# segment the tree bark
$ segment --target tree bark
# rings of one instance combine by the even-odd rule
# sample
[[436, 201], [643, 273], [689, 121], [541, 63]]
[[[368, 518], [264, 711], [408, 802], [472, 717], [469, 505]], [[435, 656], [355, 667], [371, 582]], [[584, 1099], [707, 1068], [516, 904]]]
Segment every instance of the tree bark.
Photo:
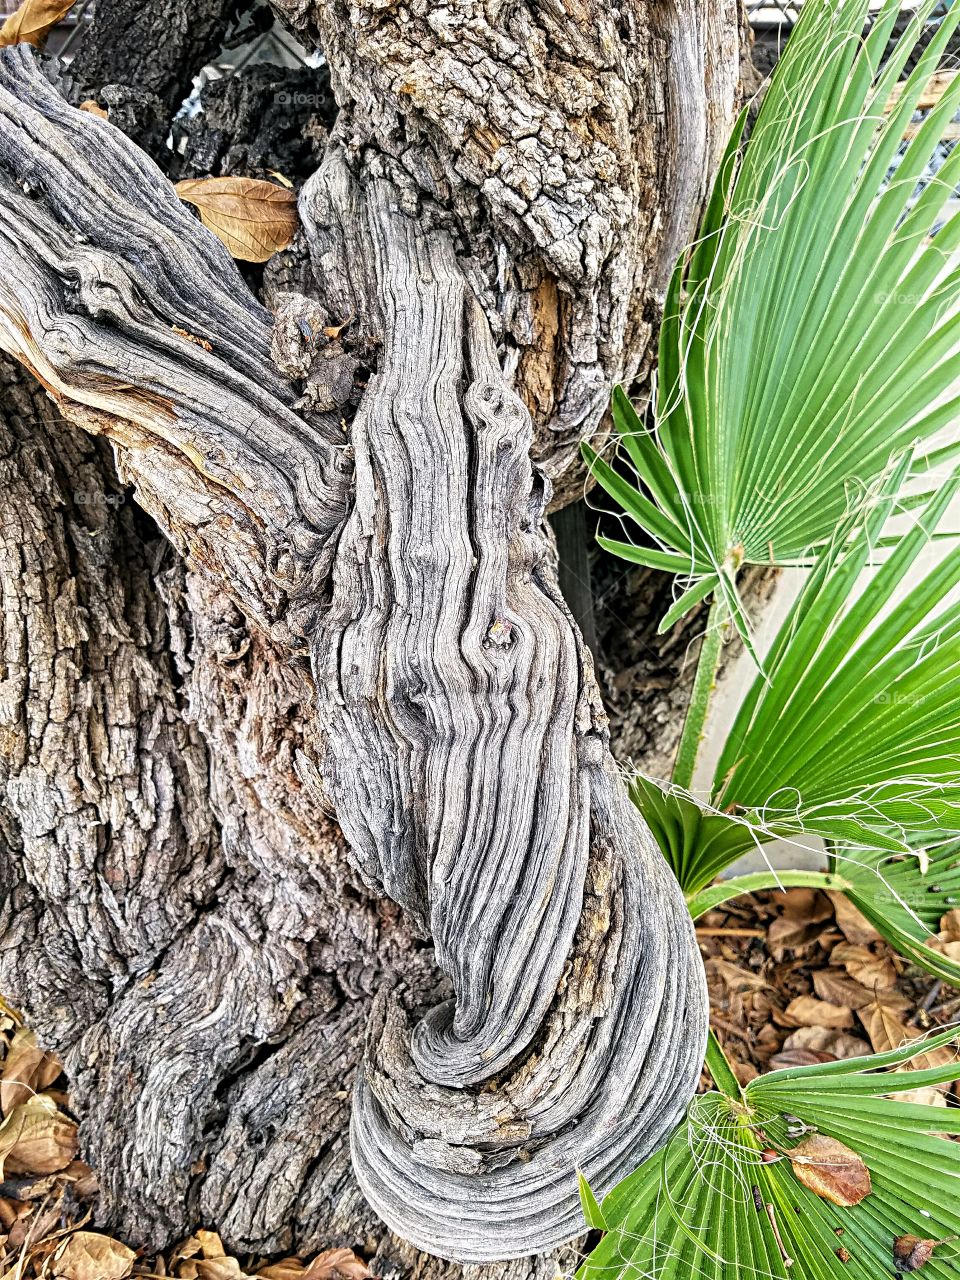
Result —
[[249, 0], [163, 0], [159, 3], [143, 3], [139, 0], [114, 0], [94, 6], [92, 18], [69, 65], [77, 102], [97, 94], [105, 84], [135, 86], [140, 93], [152, 95], [170, 112], [174, 112], [191, 92], [193, 73], [217, 56], [232, 18], [249, 6]]
[[[7, 708], [1, 981], [68, 1063], [85, 1151], [101, 1175], [101, 1219], [131, 1239], [157, 1245], [203, 1220], [236, 1247], [264, 1252], [380, 1238], [379, 1271], [419, 1266], [407, 1246], [381, 1232], [356, 1189], [398, 1235], [438, 1256], [475, 1264], [534, 1255], [578, 1234], [577, 1167], [604, 1192], [671, 1130], [698, 1079], [706, 1024], [704, 982], [684, 901], [617, 778], [589, 655], [560, 594], [544, 510], [584, 434], [599, 429], [611, 383], [643, 367], [665, 273], [689, 226], [734, 103], [737, 25], [728, 4], [486, 10], [470, 4], [411, 13], [285, 4], [287, 19], [323, 41], [341, 110], [323, 165], [301, 194], [311, 293], [282, 295], [276, 326], [151, 162], [109, 124], [65, 105], [25, 49], [0, 50], [0, 343], [43, 383], [63, 418], [113, 443], [120, 475], [175, 547], [158, 568], [159, 540], [104, 466], [99, 443], [45, 422], [35, 397], [19, 383], [7, 421], [17, 490], [5, 499]], [[31, 490], [32, 467], [59, 478], [50, 502]], [[325, 322], [348, 325], [335, 349], [311, 337]], [[78, 468], [98, 498], [78, 504]], [[547, 1274], [536, 1257], [510, 1274]], [[102, 523], [91, 553], [90, 512]]]

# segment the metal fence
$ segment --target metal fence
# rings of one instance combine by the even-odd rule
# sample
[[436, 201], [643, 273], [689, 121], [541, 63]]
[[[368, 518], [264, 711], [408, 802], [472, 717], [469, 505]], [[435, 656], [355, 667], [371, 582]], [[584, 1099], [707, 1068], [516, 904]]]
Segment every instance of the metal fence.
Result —
[[[804, 0], [747, 0], [746, 9], [751, 22], [755, 29], [762, 29], [772, 27], [790, 27], [796, 22]], [[902, 8], [906, 11], [917, 7], [919, 0], [904, 0]], [[943, 0], [934, 16], [945, 12], [953, 0]], [[884, 0], [875, 0], [871, 7], [879, 9]]]
[[[747, 13], [757, 36], [756, 60], [760, 71], [765, 73], [772, 69], [782, 47], [782, 42], [796, 22], [805, 0], [746, 0]], [[269, 61], [289, 66], [303, 65], [308, 59], [308, 51], [299, 46], [287, 33], [274, 24], [273, 28], [242, 45], [224, 50], [217, 64], [225, 70], [234, 69], [257, 62]], [[54, 33], [50, 43], [50, 51], [69, 58], [86, 23], [92, 16], [97, 0], [77, 0], [76, 4]], [[20, 0], [0, 0], [0, 19], [14, 11]], [[960, 0], [941, 0], [934, 13], [932, 21], [947, 11], [951, 4]], [[904, 11], [916, 8], [920, 0], [903, 0]], [[871, 0], [871, 6], [878, 9], [886, 0]]]

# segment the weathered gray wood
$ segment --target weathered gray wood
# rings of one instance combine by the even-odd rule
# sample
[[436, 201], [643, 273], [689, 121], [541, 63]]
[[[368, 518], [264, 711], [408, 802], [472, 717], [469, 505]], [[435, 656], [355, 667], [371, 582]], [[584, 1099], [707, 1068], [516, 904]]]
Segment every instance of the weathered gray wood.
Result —
[[[471, 183], [446, 204], [427, 164], [435, 134], [424, 125], [422, 160], [361, 139], [385, 120], [348, 110], [302, 203], [319, 304], [332, 322], [351, 316], [350, 339], [374, 373], [346, 436], [337, 413], [308, 413], [269, 362], [270, 325], [219, 246], [179, 204], [157, 170], [107, 124], [64, 106], [23, 49], [0, 53], [0, 343], [41, 376], [66, 417], [115, 442], [121, 470], [192, 568], [201, 677], [190, 677], [195, 717], [212, 750], [210, 802], [221, 824], [229, 879], [189, 931], [148, 961], [149, 985], [131, 984], [70, 1047], [80, 1103], [104, 1118], [130, 1107], [131, 1080], [142, 1091], [122, 1138], [91, 1137], [104, 1169], [107, 1213], [153, 1241], [169, 1222], [202, 1216], [250, 1247], [287, 1247], [360, 1222], [330, 1131], [336, 1112], [312, 1099], [306, 1126], [296, 1107], [312, 1077], [346, 1076], [362, 1014], [329, 990], [346, 963], [338, 942], [329, 969], [311, 959], [318, 930], [349, 937], [356, 915], [310, 887], [339, 856], [307, 836], [322, 793], [333, 803], [361, 878], [402, 905], [407, 922], [395, 936], [411, 950], [409, 926], [430, 934], [449, 987], [441, 992], [428, 955], [412, 968], [380, 925], [365, 933], [365, 997], [378, 988], [352, 1114], [353, 1167], [370, 1202], [396, 1231], [435, 1254], [474, 1262], [527, 1255], [576, 1234], [581, 1224], [573, 1170], [580, 1166], [603, 1191], [669, 1131], [696, 1082], [705, 1031], [705, 992], [690, 923], [678, 891], [616, 777], [589, 657], [563, 603], [542, 518], [550, 489], [529, 459], [533, 430], [515, 345], [491, 304], [488, 247], [500, 233], [461, 216]], [[566, 356], [589, 325], [583, 315], [550, 353], [565, 381], [535, 448], [558, 475], [601, 403], [592, 383], [639, 356], [619, 329], [620, 352], [573, 373]], [[609, 276], [560, 280], [557, 264], [520, 218], [504, 260], [509, 277], [579, 297], [614, 288]], [[230, 659], [205, 667], [201, 656], [249, 629], [264, 659], [246, 676], [258, 715], [277, 727], [261, 737], [224, 691]], [[262, 754], [287, 738], [273, 706], [284, 652], [311, 726], [278, 776]], [[262, 799], [244, 819], [246, 785], [262, 774], [264, 798], [297, 794], [279, 825]], [[324, 33], [343, 89], [348, 29]], [[275, 1139], [263, 1160], [256, 1151], [262, 1106]], [[251, 623], [202, 625], [236, 606]], [[695, 40], [685, 63], [705, 73], [707, 55]], [[42, 910], [47, 883], [35, 885], [32, 911]], [[199, 1090], [190, 1075], [216, 1064]], [[689, 170], [706, 168], [705, 141]], [[672, 37], [681, 62], [686, 28]], [[618, 254], [625, 222], [610, 231]], [[648, 56], [658, 44], [640, 24]], [[173, 329], [208, 340], [209, 352]]]
[[563, 501], [575, 495], [583, 481], [577, 463], [579, 440], [602, 428], [612, 384], [631, 381], [648, 365], [668, 274], [689, 233], [731, 122], [741, 67], [739, 0], [627, 0], [528, 0], [507, 4], [460, 0], [439, 7], [430, 0], [394, 5], [353, 4], [346, 0], [272, 0], [305, 42], [324, 48], [341, 112], [337, 130], [348, 155], [378, 154], [391, 163], [404, 209], [424, 225], [449, 228], [463, 269], [487, 317], [507, 376], [534, 418], [533, 455]]
[[[248, 610], [286, 640], [303, 631], [304, 622], [288, 617], [291, 590], [312, 575], [321, 583], [329, 570], [333, 541], [347, 511], [350, 477], [349, 449], [337, 414], [298, 415], [290, 408], [297, 396], [270, 361], [271, 317], [246, 290], [225, 248], [199, 224], [153, 163], [117, 130], [90, 113], [74, 111], [34, 69], [32, 52], [20, 45], [6, 52], [0, 105], [1, 163], [5, 172], [2, 236], [5, 267], [0, 283], [1, 342], [58, 397], [82, 408], [87, 429], [103, 431], [121, 444], [146, 506], [153, 502], [168, 511], [164, 523], [180, 547], [230, 582]], [[211, 352], [185, 334], [209, 343]], [[171, 487], [178, 501], [167, 504]]]
[[699, 1076], [706, 1023], [700, 965], [682, 896], [616, 777], [589, 657], [558, 591], [541, 524], [546, 492], [529, 461], [531, 422], [521, 400], [506, 387], [486, 324], [444, 231], [425, 236], [399, 206], [397, 188], [374, 170], [357, 179], [334, 153], [301, 197], [318, 280], [351, 281], [356, 322], [382, 330], [378, 368], [352, 426], [357, 500], [338, 547], [331, 608], [315, 644], [314, 677], [333, 743], [324, 776], [339, 820], [364, 873], [427, 928], [456, 995], [413, 1026], [391, 1001], [370, 1040], [368, 1069], [354, 1100], [353, 1145], [356, 1174], [371, 1202], [395, 1230], [430, 1252], [471, 1261], [526, 1254], [571, 1237], [582, 1223], [574, 1172], [578, 1165], [601, 1190], [610, 1187], [671, 1131]]
[[[316, 728], [310, 681], [206, 574], [189, 574], [117, 480], [105, 445], [66, 423], [31, 378], [2, 357], [0, 367], [0, 646], [3, 660], [0, 802], [0, 990], [20, 1005], [66, 1062], [84, 1153], [97, 1166], [102, 1186], [97, 1219], [126, 1238], [157, 1244], [183, 1235], [199, 1222], [216, 1223], [234, 1248], [266, 1252], [373, 1244], [377, 1275], [441, 1277], [448, 1272], [388, 1233], [366, 1204], [350, 1172], [348, 1103], [371, 999], [380, 984], [402, 981], [423, 1001], [433, 1000], [441, 979], [428, 946], [411, 935], [393, 904], [367, 894], [345, 859], [342, 839], [298, 774], [298, 759], [312, 748]], [[556, 1268], [544, 1258], [511, 1271], [511, 1280], [546, 1280]]]

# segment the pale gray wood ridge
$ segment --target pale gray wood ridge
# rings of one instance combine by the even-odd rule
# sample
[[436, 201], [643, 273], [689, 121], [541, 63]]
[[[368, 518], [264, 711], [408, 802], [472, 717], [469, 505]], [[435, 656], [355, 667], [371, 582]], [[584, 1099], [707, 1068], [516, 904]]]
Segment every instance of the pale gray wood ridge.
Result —
[[[562, 175], [507, 223], [508, 195], [453, 157], [455, 115], [425, 93], [401, 122], [424, 146], [396, 147], [398, 123], [352, 82], [396, 34], [392, 12], [356, 25], [334, 5], [293, 15], [304, 29], [319, 21], [346, 106], [323, 165], [300, 198], [318, 305], [332, 324], [350, 317], [349, 350], [372, 371], [356, 415], [312, 411], [271, 361], [271, 317], [250, 295], [225, 251], [178, 200], [157, 168], [109, 123], [67, 107], [25, 48], [0, 50], [0, 345], [41, 379], [64, 418], [113, 442], [121, 475], [185, 558], [188, 575], [170, 569], [161, 599], [137, 560], [138, 590], [157, 622], [131, 630], [123, 606], [101, 642], [95, 620], [119, 588], [106, 564], [84, 579], [64, 555], [39, 573], [91, 594], [81, 650], [68, 667], [59, 748], [95, 801], [55, 800], [47, 702], [24, 709], [10, 687], [10, 732], [25, 753], [4, 775], [0, 983], [25, 1000], [41, 1032], [65, 1053], [104, 1190], [104, 1218], [153, 1243], [202, 1218], [245, 1246], [265, 1251], [372, 1231], [346, 1169], [345, 1094], [365, 1024], [366, 1052], [354, 1086], [350, 1139], [354, 1173], [369, 1203], [399, 1236], [434, 1254], [473, 1264], [534, 1254], [581, 1231], [575, 1169], [603, 1193], [669, 1133], [697, 1083], [706, 1031], [706, 989], [684, 901], [616, 775], [589, 656], [560, 596], [544, 512], [551, 488], [530, 452], [559, 477], [584, 431], [595, 427], [611, 378], [640, 364], [638, 256], [656, 277], [687, 220], [650, 203], [645, 234], [621, 252], [624, 229], [656, 184], [632, 155], [626, 204], [594, 180], [566, 239], [544, 221], [577, 194]], [[576, 22], [577, 49], [617, 96], [634, 42], [652, 66], [675, 21], [673, 53], [690, 67], [718, 69], [722, 4], [695, 19], [663, 4], [625, 33], [605, 14], [606, 45]], [[727, 68], [711, 107], [666, 109], [676, 136], [664, 168], [686, 206], [700, 187], [734, 91]], [[546, 288], [558, 296], [547, 362], [560, 378], [538, 408], [531, 352], [503, 320]], [[76, 760], [77, 704], [90, 713], [89, 650], [129, 631], [130, 673], [106, 672], [91, 761]], [[58, 513], [38, 509], [5, 543], [28, 558], [67, 541]], [[546, 112], [564, 75], [537, 83], [523, 55], [497, 45], [512, 102], [528, 87]], [[103, 768], [120, 776], [139, 742], [151, 773], [104, 796]], [[29, 591], [11, 607], [46, 628], [65, 606]], [[451, 48], [424, 65], [430, 76], [459, 74]], [[486, 47], [496, 29], [465, 4], [473, 35]], [[502, 121], [503, 166], [522, 136], [513, 118]], [[570, 40], [570, 15], [544, 7], [539, 18]], [[55, 688], [60, 638], [39, 648]], [[45, 975], [42, 997], [23, 976], [25, 960]], [[286, 369], [295, 365], [279, 329], [272, 350]], [[345, 853], [323, 811], [330, 805], [350, 845]], [[134, 699], [129, 713], [113, 707], [114, 682]], [[693, 112], [689, 169], [678, 141]], [[623, 107], [606, 125], [615, 140], [627, 122]], [[425, 9], [408, 32], [437, 26]], [[485, 213], [465, 217], [479, 190]], [[29, 638], [17, 670], [35, 661]]]
[[369, 172], [360, 191], [342, 160], [332, 155], [302, 197], [318, 278], [342, 279], [360, 262], [376, 290], [372, 301], [355, 291], [353, 313], [383, 327], [379, 366], [353, 424], [356, 502], [337, 551], [331, 609], [315, 645], [315, 679], [333, 743], [325, 778], [341, 824], [364, 874], [427, 927], [457, 996], [411, 1026], [398, 1003], [387, 1001], [370, 1039], [367, 1069], [355, 1096], [352, 1139], [356, 1174], [371, 1203], [395, 1229], [429, 1251], [472, 1261], [525, 1254], [569, 1238], [583, 1225], [573, 1173], [578, 1165], [599, 1188], [610, 1187], [671, 1131], [699, 1075], [706, 1024], [701, 969], [683, 899], [616, 776], [587, 652], [560, 597], [542, 521], [546, 490], [529, 463], [530, 418], [520, 399], [506, 387], [486, 323], [443, 232], [425, 238], [399, 207], [394, 186]]
[[337, 138], [351, 157], [376, 153], [389, 163], [405, 210], [427, 227], [444, 224], [455, 236], [458, 257], [500, 348], [502, 366], [534, 418], [533, 455], [560, 494], [573, 496], [583, 483], [575, 464], [580, 439], [600, 429], [612, 386], [649, 367], [664, 288], [728, 134], [741, 68], [739, 0], [520, 0], [461, 0], [439, 5], [428, 0], [392, 5], [344, 0], [274, 0], [274, 6], [306, 44], [324, 48], [340, 110]]

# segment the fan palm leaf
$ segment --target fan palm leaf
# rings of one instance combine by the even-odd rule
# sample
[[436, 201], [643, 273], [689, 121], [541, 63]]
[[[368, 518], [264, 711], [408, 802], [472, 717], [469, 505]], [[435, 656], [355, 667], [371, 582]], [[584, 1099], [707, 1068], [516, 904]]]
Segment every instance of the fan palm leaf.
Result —
[[889, 57], [883, 58], [901, 4], [886, 2], [863, 39], [869, 0], [806, 4], [745, 143], [744, 116], [733, 133], [695, 244], [679, 261], [668, 289], [660, 338], [654, 428], [647, 432], [621, 389], [613, 397], [613, 419], [637, 477], [631, 485], [588, 446], [583, 449], [593, 474], [623, 509], [635, 532], [623, 540], [600, 539], [607, 549], [635, 562], [672, 572], [679, 578], [680, 594], [663, 625], [670, 625], [711, 592], [721, 591], [742, 635], [749, 632], [735, 589], [737, 570], [745, 563], [794, 564], [828, 542], [860, 493], [907, 447], [921, 446], [912, 472], [923, 475], [929, 463], [921, 451], [956, 414], [953, 362], [960, 347], [960, 272], [951, 260], [960, 245], [960, 215], [953, 215], [931, 235], [960, 176], [960, 147], [952, 152], [933, 181], [918, 189], [947, 125], [960, 107], [959, 76], [904, 146], [905, 128], [960, 19], [957, 5], [942, 20], [892, 105], [884, 110], [936, 0], [925, 0]]
[[[947, 1043], [955, 1033], [948, 1031], [926, 1041], [881, 1055], [770, 1073], [739, 1089], [716, 1044], [711, 1045], [710, 1065], [721, 1091], [698, 1096], [672, 1140], [601, 1201], [585, 1197], [586, 1220], [606, 1234], [578, 1272], [579, 1280], [674, 1280], [732, 1280], [750, 1276], [816, 1280], [876, 1280], [899, 1271], [893, 1244], [907, 1236], [928, 1242], [931, 1250], [922, 1272], [932, 1280], [956, 1280], [960, 1251], [953, 1239], [960, 1231], [960, 1146], [945, 1136], [960, 1133], [960, 1111], [884, 1097], [951, 1081], [960, 1069], [957, 1063], [924, 1056]], [[856, 1204], [835, 1203], [810, 1188], [789, 1156], [810, 1133], [842, 1143], [852, 1163], [869, 1171], [870, 1192]], [[828, 1175], [833, 1167], [825, 1158], [820, 1167]]]

